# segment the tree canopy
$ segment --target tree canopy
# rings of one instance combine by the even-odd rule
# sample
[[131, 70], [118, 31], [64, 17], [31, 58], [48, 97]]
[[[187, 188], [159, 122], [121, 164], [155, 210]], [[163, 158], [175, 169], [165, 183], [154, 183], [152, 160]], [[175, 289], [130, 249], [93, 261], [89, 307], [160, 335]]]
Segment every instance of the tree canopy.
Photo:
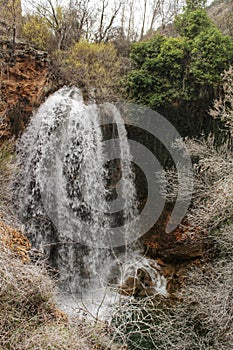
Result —
[[[203, 118], [207, 113], [221, 84], [221, 73], [230, 66], [233, 60], [233, 44], [232, 39], [228, 36], [224, 36], [209, 18], [205, 10], [198, 6], [191, 11], [188, 3], [188, 5], [183, 14], [176, 17], [175, 23], [177, 31], [177, 36], [168, 38], [160, 35], [156, 35], [150, 40], [134, 44], [131, 51], [132, 70], [128, 75], [126, 84], [129, 97], [136, 101], [147, 105], [164, 113], [168, 113], [176, 124], [178, 118], [180, 124], [187, 123], [187, 130], [192, 131], [197, 125], [199, 121], [202, 124]], [[202, 129], [203, 125], [198, 126]]]

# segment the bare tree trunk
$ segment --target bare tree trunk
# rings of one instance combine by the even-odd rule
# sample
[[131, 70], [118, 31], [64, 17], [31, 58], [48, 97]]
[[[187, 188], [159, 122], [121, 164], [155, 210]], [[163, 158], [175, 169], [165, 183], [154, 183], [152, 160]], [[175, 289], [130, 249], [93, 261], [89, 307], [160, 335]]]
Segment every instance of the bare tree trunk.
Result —
[[103, 39], [106, 41], [108, 41], [108, 34], [112, 27], [115, 19], [120, 10], [120, 9], [122, 5], [122, 4], [123, 3], [119, 2], [118, 6], [115, 8], [112, 16], [110, 19], [109, 24], [107, 25], [105, 30], [103, 34]]
[[102, 41], [103, 31], [104, 20], [106, 5], [105, 0], [102, 0], [102, 10], [100, 20], [99, 31], [98, 29], [97, 38], [98, 36], [97, 42], [101, 42]]
[[166, 23], [165, 25], [166, 21], [165, 23], [166, 18], [165, 9], [165, 2], [164, 0], [160, 0], [160, 12], [162, 27], [164, 30]]
[[134, 0], [131, 0], [129, 7], [129, 18], [127, 32], [127, 38], [128, 42], [130, 40], [131, 32], [134, 28]]
[[109, 4], [109, 2], [105, 0], [102, 0], [102, 4], [100, 20], [99, 28], [95, 36], [96, 36], [96, 42], [108, 41], [108, 35], [113, 25], [114, 21], [120, 10], [122, 5], [122, 1], [119, 2], [117, 6], [116, 4], [115, 7], [113, 10], [112, 14], [110, 15], [110, 19], [105, 28], [105, 21], [104, 21], [106, 13], [106, 10]]
[[152, 16], [150, 24], [149, 31], [152, 32], [153, 28], [155, 23], [156, 17], [159, 13], [159, 9], [160, 1], [154, 1], [152, 12]]
[[143, 17], [143, 21], [141, 31], [140, 39], [142, 40], [143, 36], [144, 36], [145, 24], [146, 19], [147, 5], [147, 0], [144, 0], [144, 8]]

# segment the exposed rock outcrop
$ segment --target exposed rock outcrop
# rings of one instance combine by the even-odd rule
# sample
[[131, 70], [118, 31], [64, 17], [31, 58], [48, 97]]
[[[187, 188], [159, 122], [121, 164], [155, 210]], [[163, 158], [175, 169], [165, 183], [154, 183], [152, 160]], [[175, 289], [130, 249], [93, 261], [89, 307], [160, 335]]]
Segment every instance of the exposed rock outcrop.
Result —
[[9, 38], [10, 34], [10, 26], [4, 21], [0, 19], [0, 36], [3, 40], [4, 37], [5, 39]]
[[39, 51], [25, 43], [17, 42], [14, 48], [11, 41], [2, 39], [0, 41], [0, 144], [6, 139], [12, 136], [18, 137], [27, 124], [33, 110], [41, 104], [52, 88], [52, 82], [49, 75], [48, 64], [48, 56], [46, 52]]
[[220, 30], [225, 34], [233, 36], [233, 18], [232, 14], [233, 8], [233, 2], [232, 0], [228, 0], [220, 1], [222, 0], [217, 1], [215, 0], [212, 5], [207, 8], [207, 12], [208, 14], [215, 23]]
[[141, 238], [145, 249], [144, 253], [148, 258], [156, 260], [161, 267], [161, 271], [163, 275], [168, 280], [167, 288], [170, 293], [175, 292], [183, 283], [183, 278], [186, 268], [192, 264], [196, 265], [200, 262], [211, 258], [214, 256], [216, 248], [214, 240], [209, 238], [206, 232], [202, 232], [198, 227], [196, 228], [190, 227], [185, 221], [171, 233], [166, 233], [166, 227], [172, 211], [172, 208], [168, 204], [163, 213], [155, 225]]

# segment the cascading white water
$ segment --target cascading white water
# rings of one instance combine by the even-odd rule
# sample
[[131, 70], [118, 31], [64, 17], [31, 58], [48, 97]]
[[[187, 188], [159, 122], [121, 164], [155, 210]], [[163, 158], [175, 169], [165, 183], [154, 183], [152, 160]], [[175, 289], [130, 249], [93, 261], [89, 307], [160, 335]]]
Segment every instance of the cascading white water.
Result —
[[[126, 253], [129, 233], [126, 228], [123, 234], [125, 247], [112, 249], [111, 226], [119, 224], [124, 228], [124, 221], [135, 219], [135, 224], [130, 228], [137, 231], [137, 212], [136, 195], [133, 172], [131, 168], [132, 159], [128, 142], [126, 130], [119, 111], [114, 105], [108, 104], [98, 106], [94, 103], [86, 105], [78, 89], [64, 87], [47, 99], [35, 114], [30, 126], [24, 134], [19, 145], [19, 165], [21, 169], [17, 184], [17, 193], [20, 215], [25, 223], [27, 232], [35, 249], [43, 253], [57, 270], [61, 281], [61, 288], [65, 291], [78, 295], [90, 296], [90, 289], [94, 290], [94, 294], [98, 294], [97, 290], [102, 290], [114, 280], [116, 286], [130, 275], [137, 259], [137, 268], [144, 265], [146, 271], [153, 275], [154, 290], [166, 294], [166, 281], [161, 279], [156, 271], [156, 267], [141, 259], [138, 254], [132, 251], [128, 252], [130, 259]], [[116, 145], [119, 149], [119, 159], [118, 179], [113, 181], [106, 165], [106, 160], [111, 160], [111, 150], [103, 147], [103, 132], [104, 126], [100, 127], [103, 117], [115, 124]], [[107, 199], [113, 186], [116, 190], [119, 198], [115, 198], [112, 202]], [[116, 208], [121, 210], [120, 216], [116, 212]], [[117, 263], [121, 270], [114, 268]]]

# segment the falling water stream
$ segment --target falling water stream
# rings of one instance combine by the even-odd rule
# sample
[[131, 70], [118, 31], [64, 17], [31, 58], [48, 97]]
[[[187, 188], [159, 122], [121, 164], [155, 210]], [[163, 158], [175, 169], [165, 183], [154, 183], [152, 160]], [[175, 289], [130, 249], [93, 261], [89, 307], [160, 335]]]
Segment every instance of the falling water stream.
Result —
[[[19, 213], [32, 244], [35, 257], [43, 255], [59, 277], [60, 292], [58, 302], [67, 312], [85, 305], [89, 313], [106, 318], [108, 306], [116, 303], [120, 295], [117, 291], [131, 278], [138, 279], [138, 271], [143, 270], [150, 281], [148, 290], [166, 295], [166, 280], [159, 272], [159, 267], [156, 262], [142, 257], [138, 245], [131, 238], [137, 230], [137, 206], [134, 176], [131, 166], [132, 159], [123, 120], [118, 109], [112, 103], [99, 106], [95, 103], [85, 104], [79, 90], [75, 87], [71, 88], [64, 87], [48, 98], [35, 114], [30, 125], [22, 137], [18, 147], [19, 171], [16, 194], [19, 204]], [[121, 226], [121, 238], [117, 240], [111, 228]], [[103, 146], [108, 139], [112, 140], [111, 147]], [[123, 225], [129, 221], [133, 222], [131, 226]], [[114, 156], [117, 149], [119, 157]]]

